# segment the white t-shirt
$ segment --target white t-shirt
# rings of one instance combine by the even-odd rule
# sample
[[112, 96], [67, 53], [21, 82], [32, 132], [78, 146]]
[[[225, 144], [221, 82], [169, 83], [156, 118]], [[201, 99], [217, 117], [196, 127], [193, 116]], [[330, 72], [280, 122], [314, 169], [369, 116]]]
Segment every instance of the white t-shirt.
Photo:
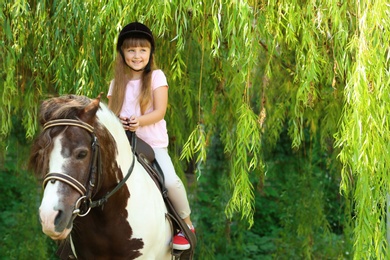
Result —
[[[163, 119], [156, 123], [145, 126], [140, 126], [136, 131], [137, 136], [149, 144], [152, 148], [163, 148], [168, 146], [168, 135], [166, 125], [166, 121]], [[140, 106], [138, 99], [140, 94], [141, 86], [141, 79], [136, 80], [131, 80], [127, 83], [125, 95], [123, 105], [120, 114], [121, 117], [126, 117], [130, 118], [133, 114], [137, 117], [141, 116]], [[152, 73], [151, 86], [153, 91], [158, 88], [168, 86], [166, 77], [162, 70], [153, 70]], [[153, 100], [150, 106], [145, 112], [146, 115], [154, 110]], [[112, 80], [108, 92], [108, 97], [112, 96], [113, 82]]]

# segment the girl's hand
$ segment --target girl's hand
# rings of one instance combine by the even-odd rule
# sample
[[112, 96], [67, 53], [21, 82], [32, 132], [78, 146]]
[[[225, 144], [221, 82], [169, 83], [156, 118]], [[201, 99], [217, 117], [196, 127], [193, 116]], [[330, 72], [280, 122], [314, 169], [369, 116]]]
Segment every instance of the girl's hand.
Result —
[[129, 127], [129, 121], [130, 119], [126, 117], [119, 117], [120, 120], [122, 124], [124, 129], [126, 130], [130, 130]]
[[139, 119], [137, 117], [133, 116], [132, 115], [128, 121], [128, 130], [135, 132], [138, 129], [139, 125]]

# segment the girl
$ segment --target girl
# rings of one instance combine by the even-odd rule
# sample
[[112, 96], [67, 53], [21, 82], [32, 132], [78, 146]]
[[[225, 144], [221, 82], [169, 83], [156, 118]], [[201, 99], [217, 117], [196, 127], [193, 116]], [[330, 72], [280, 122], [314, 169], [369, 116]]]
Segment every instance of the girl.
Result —
[[[118, 115], [126, 131], [131, 131], [136, 132], [137, 136], [149, 144], [153, 149], [155, 153], [155, 157], [164, 174], [166, 187], [168, 191], [168, 197], [181, 217], [194, 233], [195, 231], [190, 218], [190, 209], [184, 185], [176, 173], [167, 149], [168, 143], [168, 137], [166, 125], [164, 118], [166, 112], [168, 99], [168, 86], [166, 78], [164, 74], [161, 70], [156, 69], [153, 60], [153, 56], [155, 45], [154, 39], [152, 33], [148, 27], [136, 21], [125, 26], [119, 34], [117, 45], [117, 54], [114, 79], [111, 83], [108, 94], [109, 101], [108, 103], [109, 107], [114, 113]], [[181, 231], [173, 239], [173, 248], [179, 250], [186, 250], [190, 248], [190, 244]]]

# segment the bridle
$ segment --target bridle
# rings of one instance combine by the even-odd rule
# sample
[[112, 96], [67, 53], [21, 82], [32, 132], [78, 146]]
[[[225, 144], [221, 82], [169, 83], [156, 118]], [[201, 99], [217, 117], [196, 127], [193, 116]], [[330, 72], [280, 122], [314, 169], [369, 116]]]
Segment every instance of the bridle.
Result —
[[102, 168], [100, 154], [100, 146], [97, 138], [94, 132], [94, 128], [90, 125], [80, 120], [70, 119], [55, 119], [57, 120], [52, 120], [44, 124], [43, 131], [52, 127], [59, 126], [74, 126], [82, 128], [87, 131], [88, 131], [92, 138], [92, 155], [90, 163], [88, 181], [86, 187], [76, 179], [64, 173], [51, 172], [45, 175], [43, 182], [43, 189], [44, 189], [48, 181], [57, 180], [67, 184], [73, 188], [81, 194], [81, 197], [76, 201], [73, 213], [74, 214], [82, 217], [87, 215], [92, 208], [101, 206], [117, 191], [123, 186], [130, 176], [134, 168], [135, 160], [134, 149], [133, 154], [132, 163], [125, 177], [118, 183], [114, 189], [109, 192], [100, 199], [93, 201], [92, 200], [101, 187], [102, 172]]

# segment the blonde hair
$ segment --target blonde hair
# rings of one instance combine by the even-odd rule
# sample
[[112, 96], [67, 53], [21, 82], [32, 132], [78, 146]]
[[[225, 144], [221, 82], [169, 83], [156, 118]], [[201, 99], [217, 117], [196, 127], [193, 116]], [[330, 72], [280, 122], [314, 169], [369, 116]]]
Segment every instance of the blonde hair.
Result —
[[[125, 62], [120, 52], [118, 52], [115, 63], [114, 76], [114, 83], [109, 102], [109, 108], [117, 115], [119, 115], [122, 108], [127, 84], [131, 78], [133, 72]], [[142, 75], [141, 82], [141, 90], [138, 102], [140, 106], [141, 114], [143, 115], [151, 104], [152, 100], [151, 78], [152, 72], [156, 67], [154, 61], [153, 53], [152, 52], [149, 60], [150, 64], [150, 71], [144, 70]], [[129, 38], [125, 39], [121, 47], [122, 51], [130, 47], [147, 47], [151, 48], [151, 44], [147, 39], [139, 38]]]

